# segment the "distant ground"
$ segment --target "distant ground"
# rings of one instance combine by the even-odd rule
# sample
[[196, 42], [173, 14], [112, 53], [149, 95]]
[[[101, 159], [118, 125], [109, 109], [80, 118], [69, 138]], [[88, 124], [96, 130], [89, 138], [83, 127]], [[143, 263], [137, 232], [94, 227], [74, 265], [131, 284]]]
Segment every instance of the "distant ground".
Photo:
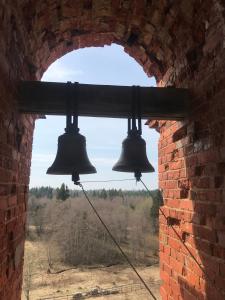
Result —
[[[57, 274], [48, 274], [47, 271], [48, 270], [47, 257], [44, 245], [40, 242], [36, 242], [26, 241], [26, 248], [25, 265], [29, 266], [29, 268], [25, 270], [24, 275], [29, 277], [31, 280], [29, 281], [30, 289], [30, 300], [36, 300], [48, 297], [51, 297], [48, 299], [57, 299], [53, 297], [65, 296], [64, 298], [57, 298], [60, 300], [72, 299], [73, 298], [66, 298], [66, 295], [73, 295], [77, 293], [82, 293], [86, 291], [91, 291], [95, 289], [109, 289], [113, 287], [125, 286], [123, 289], [126, 293], [96, 297], [88, 297], [91, 299], [135, 300], [139, 299], [140, 300], [151, 299], [151, 297], [145, 289], [141, 289], [142, 287], [139, 280], [133, 270], [123, 265], [106, 267], [97, 266], [89, 268], [87, 267], [80, 267]], [[137, 269], [148, 284], [150, 288], [157, 298], [160, 299], [159, 292], [160, 281], [159, 276], [159, 268], [157, 264], [157, 259], [153, 257], [152, 262], [154, 265], [148, 267], [144, 266], [137, 267]], [[56, 268], [59, 272], [59, 270], [70, 268], [66, 266], [58, 264]], [[27, 300], [23, 291], [22, 296], [22, 300]], [[132, 287], [138, 289], [135, 291], [129, 292]]]

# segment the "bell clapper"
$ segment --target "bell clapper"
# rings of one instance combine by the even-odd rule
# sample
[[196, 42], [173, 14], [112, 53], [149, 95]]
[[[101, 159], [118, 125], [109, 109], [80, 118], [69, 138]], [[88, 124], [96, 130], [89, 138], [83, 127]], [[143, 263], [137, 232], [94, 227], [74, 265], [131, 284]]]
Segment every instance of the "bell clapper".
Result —
[[135, 171], [137, 172], [134, 172], [134, 176], [136, 180], [136, 182], [140, 182], [142, 175], [143, 174], [139, 171]]
[[80, 185], [80, 180], [79, 173], [75, 172], [72, 174], [72, 181], [73, 181], [75, 185]]

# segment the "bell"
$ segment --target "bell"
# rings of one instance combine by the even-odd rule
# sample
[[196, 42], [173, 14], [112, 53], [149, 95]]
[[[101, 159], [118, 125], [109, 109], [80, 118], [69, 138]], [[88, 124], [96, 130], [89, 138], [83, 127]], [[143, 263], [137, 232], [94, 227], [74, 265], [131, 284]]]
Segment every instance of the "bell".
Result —
[[[128, 134], [127, 138], [123, 141], [122, 146], [122, 150], [121, 155], [118, 161], [113, 168], [114, 171], [125, 172], [130, 172], [134, 173], [134, 175], [137, 181], [140, 181], [141, 173], [153, 172], [155, 171], [153, 167], [148, 160], [146, 152], [146, 144], [145, 140], [141, 136], [142, 132], [141, 115], [141, 110], [140, 95], [140, 90], [138, 86], [133, 86], [132, 102], [131, 109], [131, 115], [128, 119]], [[138, 129], [137, 126], [137, 121], [138, 123]]]
[[85, 137], [77, 132], [67, 132], [58, 137], [58, 148], [55, 160], [52, 165], [52, 166], [47, 169], [47, 174], [64, 175], [85, 174], [96, 173], [96, 169], [90, 162], [87, 155], [86, 146], [86, 141]]
[[[67, 104], [66, 111], [67, 109], [66, 120], [66, 124], [65, 133], [59, 136], [58, 141], [58, 148], [55, 160], [52, 165], [52, 166], [47, 169], [47, 174], [62, 175], [72, 175], [72, 179], [75, 184], [79, 184], [79, 174], [87, 174], [96, 173], [95, 167], [91, 164], [87, 155], [86, 146], [86, 140], [84, 136], [79, 133], [78, 122], [78, 100], [76, 97], [75, 101], [72, 101], [72, 96], [71, 92], [73, 91], [72, 87], [71, 82], [68, 82], [68, 91], [70, 92], [70, 96], [67, 100]], [[73, 86], [76, 87], [74, 91], [77, 97], [78, 82]]]
[[123, 141], [122, 146], [122, 150], [121, 155], [118, 161], [114, 166], [113, 169], [114, 171], [125, 172], [132, 172], [136, 174], [137, 175], [143, 173], [149, 172], [153, 172], [155, 171], [153, 167], [148, 160], [146, 153], [146, 143], [145, 141], [138, 132], [134, 132], [130, 131], [127, 138]]

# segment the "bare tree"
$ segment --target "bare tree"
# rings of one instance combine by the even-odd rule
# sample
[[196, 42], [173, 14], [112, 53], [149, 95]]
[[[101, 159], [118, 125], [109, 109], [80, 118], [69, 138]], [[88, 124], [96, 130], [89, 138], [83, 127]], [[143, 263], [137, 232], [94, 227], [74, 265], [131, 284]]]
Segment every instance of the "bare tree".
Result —
[[[91, 209], [85, 198], [77, 196], [74, 198], [70, 198], [64, 201], [60, 201], [56, 199], [45, 200], [39, 199], [32, 205], [34, 213], [29, 215], [31, 219], [29, 224], [33, 224], [38, 229], [39, 237], [45, 241], [46, 245], [46, 255], [49, 271], [54, 267], [53, 263], [56, 259], [73, 266], [79, 265], [100, 264], [115, 264], [124, 262], [123, 258], [98, 219]], [[130, 196], [125, 198], [118, 196], [105, 198], [93, 197], [94, 205], [119, 243], [132, 259], [138, 262], [147, 262], [150, 253], [151, 240], [150, 235], [154, 235], [154, 230], [151, 229], [150, 223], [151, 215], [152, 199], [139, 196]], [[156, 247], [155, 238], [154, 243], [154, 251], [157, 251]], [[35, 207], [40, 206], [38, 209]]]
[[31, 256], [30, 256], [26, 254], [25, 256], [25, 260], [23, 272], [23, 289], [26, 299], [26, 300], [30, 300], [30, 294], [32, 287], [33, 282], [32, 281], [32, 276], [34, 271], [34, 267]]

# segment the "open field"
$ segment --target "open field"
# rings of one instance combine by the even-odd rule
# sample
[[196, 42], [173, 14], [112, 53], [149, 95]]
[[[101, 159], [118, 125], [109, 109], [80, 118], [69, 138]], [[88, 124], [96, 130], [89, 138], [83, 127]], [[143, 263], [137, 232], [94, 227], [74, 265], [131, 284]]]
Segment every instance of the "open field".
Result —
[[[98, 297], [97, 299], [111, 299], [120, 300], [125, 299], [133, 300], [140, 299], [145, 300], [152, 298], [140, 284], [140, 282], [133, 270], [126, 266], [120, 265], [107, 267], [99, 266], [85, 267], [71, 268], [60, 263], [54, 266], [54, 271], [57, 271], [68, 268], [69, 270], [56, 274], [47, 274], [48, 266], [45, 246], [40, 242], [34, 242], [26, 241], [26, 250], [25, 265], [29, 265], [29, 270], [24, 272], [24, 278], [29, 277], [30, 281], [30, 300], [36, 300], [51, 297], [48, 299], [58, 299], [56, 297], [60, 297], [58, 300], [74, 299], [72, 296], [67, 298], [66, 295], [73, 295], [77, 293], [83, 293], [87, 291], [92, 291], [98, 289], [109, 289], [113, 288], [120, 291], [118, 294], [108, 295]], [[159, 300], [159, 288], [160, 284], [159, 275], [159, 269], [157, 264], [156, 264], [149, 267], [143, 266], [137, 268], [140, 273], [146, 281], [151, 289]], [[27, 300], [23, 291], [22, 300]], [[93, 296], [88, 298], [92, 299], [97, 298]], [[154, 257], [152, 262], [156, 261]], [[122, 286], [123, 288], [116, 289]], [[66, 296], [62, 298], [59, 296]]]

